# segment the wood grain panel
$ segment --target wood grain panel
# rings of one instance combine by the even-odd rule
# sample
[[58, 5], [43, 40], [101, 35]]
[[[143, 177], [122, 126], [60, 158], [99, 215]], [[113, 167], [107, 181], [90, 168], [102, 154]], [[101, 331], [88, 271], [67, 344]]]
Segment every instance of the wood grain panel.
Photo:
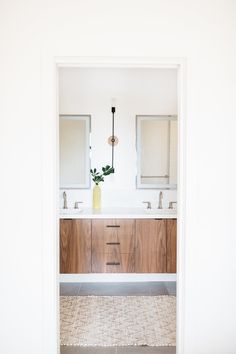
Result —
[[166, 273], [166, 220], [162, 219], [136, 219], [136, 238], [135, 261], [135, 272], [140, 273]]
[[134, 254], [129, 253], [127, 254], [122, 254], [118, 252], [113, 252], [112, 254], [98, 253], [93, 254], [92, 261], [92, 272], [95, 273], [133, 273], [134, 271]]
[[73, 247], [72, 226], [72, 220], [61, 219], [60, 222], [60, 273], [70, 273], [69, 268], [73, 268], [75, 267], [74, 263], [73, 266], [70, 261], [69, 263], [69, 258], [73, 252]]
[[134, 253], [134, 249], [135, 241], [134, 243], [135, 233], [135, 220], [108, 219], [98, 220], [92, 220], [92, 252], [103, 253], [111, 253], [115, 250], [121, 253]]
[[91, 220], [83, 219], [75, 219], [71, 220], [67, 219], [61, 219], [60, 222], [60, 273], [87, 273], [91, 272]]
[[106, 219], [98, 220], [92, 220], [92, 272], [99, 273], [128, 272], [126, 273], [134, 272], [134, 254], [135, 222], [134, 220], [112, 219]]
[[177, 238], [177, 223], [176, 219], [169, 219], [165, 222], [167, 222], [167, 273], [176, 273], [176, 258]]

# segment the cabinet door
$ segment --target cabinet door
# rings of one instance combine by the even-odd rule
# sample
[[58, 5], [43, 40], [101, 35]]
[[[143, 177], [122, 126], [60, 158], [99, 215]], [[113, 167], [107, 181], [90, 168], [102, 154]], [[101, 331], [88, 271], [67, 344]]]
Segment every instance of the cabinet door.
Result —
[[166, 220], [162, 219], [136, 219], [136, 240], [135, 263], [135, 272], [140, 273], [166, 273]]
[[81, 219], [62, 219], [60, 222], [60, 273], [91, 273], [91, 220]]
[[177, 238], [177, 223], [176, 219], [168, 219], [167, 222], [167, 273], [176, 273], [176, 248]]

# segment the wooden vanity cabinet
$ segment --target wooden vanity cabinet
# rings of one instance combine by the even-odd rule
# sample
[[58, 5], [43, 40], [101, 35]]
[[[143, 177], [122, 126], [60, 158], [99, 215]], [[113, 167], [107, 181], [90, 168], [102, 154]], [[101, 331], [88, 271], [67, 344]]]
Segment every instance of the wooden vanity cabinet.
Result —
[[134, 272], [135, 230], [135, 220], [125, 219], [96, 219], [92, 221], [92, 272], [97, 273], [130, 273]]
[[91, 220], [87, 219], [61, 219], [60, 222], [60, 273], [91, 273]]
[[176, 219], [89, 219], [60, 219], [60, 273], [108, 273], [176, 273]]
[[135, 273], [165, 273], [167, 269], [166, 264], [166, 256], [167, 252], [166, 247], [166, 219], [136, 219], [136, 239], [135, 262]]

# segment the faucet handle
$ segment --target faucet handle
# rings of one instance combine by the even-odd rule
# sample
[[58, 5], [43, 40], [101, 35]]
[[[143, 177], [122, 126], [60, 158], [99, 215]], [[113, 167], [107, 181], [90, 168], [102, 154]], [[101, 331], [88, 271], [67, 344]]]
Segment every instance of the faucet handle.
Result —
[[63, 205], [63, 209], [68, 209], [67, 200], [67, 195], [65, 191], [63, 193], [63, 198], [64, 202]]
[[144, 204], [147, 204], [147, 209], [151, 209], [151, 202], [149, 201], [143, 201]]
[[177, 204], [177, 201], [170, 201], [169, 204], [169, 209], [173, 209], [173, 204]]
[[74, 205], [74, 209], [79, 209], [79, 204], [82, 204], [84, 202], [80, 201], [76, 201]]
[[160, 190], [159, 194], [158, 209], [163, 209], [163, 202], [162, 204], [163, 196], [163, 192], [161, 191]]

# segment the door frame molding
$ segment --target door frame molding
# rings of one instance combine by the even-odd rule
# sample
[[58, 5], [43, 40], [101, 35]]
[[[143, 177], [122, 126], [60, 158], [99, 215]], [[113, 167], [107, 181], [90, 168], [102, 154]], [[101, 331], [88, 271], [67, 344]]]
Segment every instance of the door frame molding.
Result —
[[178, 134], [179, 138], [178, 151], [178, 214], [177, 231], [178, 235], [177, 250], [177, 354], [184, 354], [185, 316], [185, 268], [186, 216], [186, 114], [186, 58], [133, 57], [95, 57], [63, 56], [55, 56], [47, 54], [41, 56], [41, 138], [42, 202], [42, 277], [43, 284], [42, 295], [43, 318], [42, 339], [42, 354], [60, 354], [59, 335], [59, 219], [58, 207], [59, 203], [59, 192], [58, 143], [59, 129], [58, 80], [58, 71], [59, 67], [122, 68], [175, 68], [178, 72]]

